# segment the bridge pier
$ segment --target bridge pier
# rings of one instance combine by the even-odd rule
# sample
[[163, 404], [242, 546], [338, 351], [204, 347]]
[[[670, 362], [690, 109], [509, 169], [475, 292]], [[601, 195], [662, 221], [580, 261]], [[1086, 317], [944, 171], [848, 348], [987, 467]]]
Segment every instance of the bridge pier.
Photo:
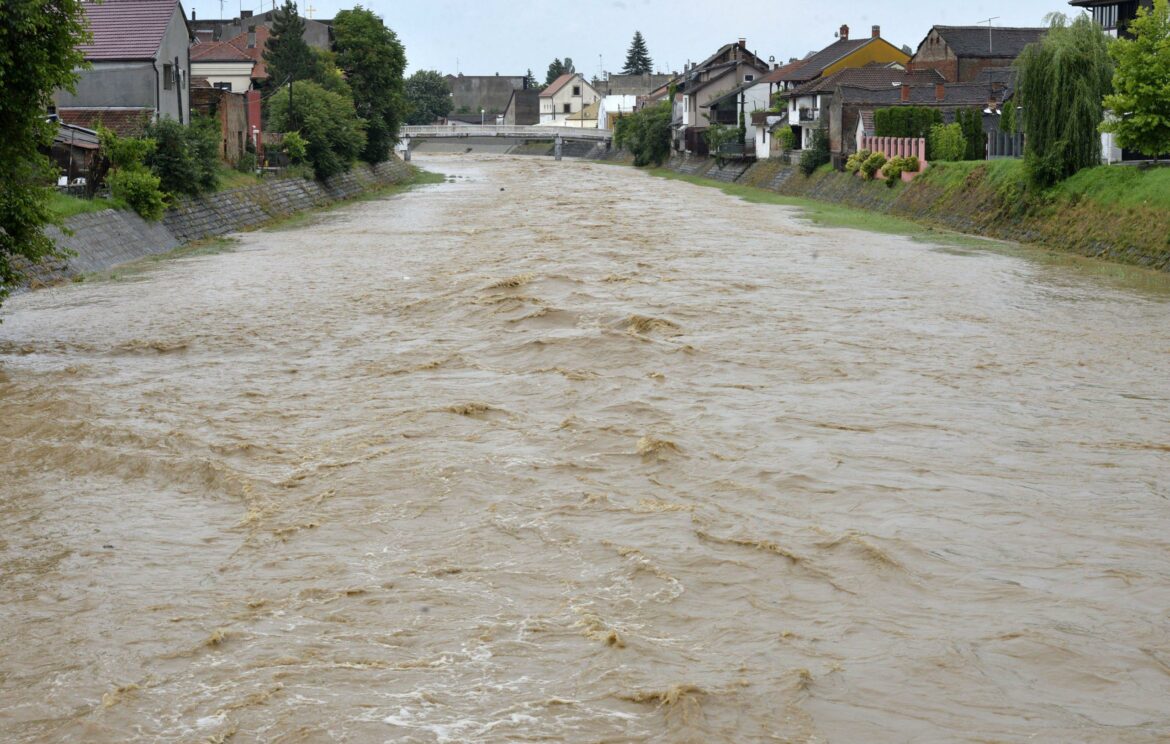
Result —
[[403, 140], [404, 149], [403, 154], [403, 162], [410, 162], [411, 158], [411, 143], [409, 137], [404, 137]]
[[557, 133], [555, 140], [555, 161], [562, 161], [563, 143], [563, 139], [561, 135]]

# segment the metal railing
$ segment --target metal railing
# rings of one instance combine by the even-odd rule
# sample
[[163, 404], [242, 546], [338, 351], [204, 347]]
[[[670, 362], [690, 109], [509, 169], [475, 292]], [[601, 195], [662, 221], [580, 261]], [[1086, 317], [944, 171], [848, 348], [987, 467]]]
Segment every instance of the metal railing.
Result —
[[400, 136], [404, 138], [484, 137], [504, 137], [538, 139], [553, 139], [558, 135], [566, 139], [612, 140], [612, 131], [607, 129], [569, 127], [563, 126], [481, 125], [455, 124], [447, 125], [407, 126], [400, 129]]
[[801, 108], [799, 111], [799, 120], [803, 122], [809, 122], [818, 121], [820, 110], [813, 108]]

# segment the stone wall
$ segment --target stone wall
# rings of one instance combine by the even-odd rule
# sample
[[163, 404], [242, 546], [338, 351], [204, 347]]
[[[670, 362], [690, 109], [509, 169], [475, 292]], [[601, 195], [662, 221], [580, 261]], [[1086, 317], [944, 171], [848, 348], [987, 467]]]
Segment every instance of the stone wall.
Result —
[[271, 180], [252, 186], [221, 192], [198, 198], [184, 197], [167, 210], [160, 222], [148, 223], [133, 212], [113, 210], [78, 215], [66, 221], [64, 231], [50, 227], [47, 232], [58, 246], [73, 254], [66, 260], [47, 265], [31, 273], [33, 284], [65, 279], [84, 273], [98, 271], [147, 256], [167, 252], [188, 242], [253, 228], [297, 212], [356, 197], [369, 190], [407, 181], [413, 173], [412, 168], [395, 157], [374, 167], [363, 164], [356, 165], [348, 172], [332, 178], [325, 183], [297, 178]]

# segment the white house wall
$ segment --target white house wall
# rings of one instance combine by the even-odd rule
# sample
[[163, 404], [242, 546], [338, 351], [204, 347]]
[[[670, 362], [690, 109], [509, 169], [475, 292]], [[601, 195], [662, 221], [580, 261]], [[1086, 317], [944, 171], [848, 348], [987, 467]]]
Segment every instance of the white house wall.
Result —
[[238, 93], [243, 93], [249, 90], [251, 86], [251, 79], [252, 63], [216, 62], [197, 62], [192, 62], [192, 75], [196, 77], [205, 77], [214, 87], [216, 83], [227, 83], [231, 85], [231, 92]]

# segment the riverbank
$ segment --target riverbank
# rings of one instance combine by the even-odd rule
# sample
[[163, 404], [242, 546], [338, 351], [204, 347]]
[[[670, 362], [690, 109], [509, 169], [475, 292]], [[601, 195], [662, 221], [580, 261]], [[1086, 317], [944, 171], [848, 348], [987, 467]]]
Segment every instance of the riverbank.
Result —
[[1170, 272], [1170, 188], [1170, 171], [1143, 171], [1119, 167], [1089, 169], [1053, 189], [1040, 193], [1028, 189], [1019, 160], [935, 164], [917, 180], [890, 188], [880, 181], [868, 181], [824, 168], [806, 177], [797, 167], [776, 161], [719, 164], [711, 158], [676, 156], [663, 166], [666, 170], [683, 175], [764, 190], [791, 197], [841, 205], [909, 220], [922, 225], [988, 238], [1028, 243], [1081, 255]]
[[150, 256], [165, 254], [188, 244], [234, 232], [254, 229], [303, 212], [383, 192], [388, 189], [414, 182], [422, 172], [393, 156], [376, 167], [358, 163], [349, 171], [323, 182], [298, 178], [273, 179], [254, 185], [223, 191], [198, 198], [184, 197], [168, 208], [159, 222], [147, 222], [131, 211], [110, 209], [78, 214], [65, 220], [61, 228], [49, 228], [47, 232], [57, 245], [69, 254], [67, 258], [48, 263], [29, 271], [29, 286], [34, 288], [105, 270]]

